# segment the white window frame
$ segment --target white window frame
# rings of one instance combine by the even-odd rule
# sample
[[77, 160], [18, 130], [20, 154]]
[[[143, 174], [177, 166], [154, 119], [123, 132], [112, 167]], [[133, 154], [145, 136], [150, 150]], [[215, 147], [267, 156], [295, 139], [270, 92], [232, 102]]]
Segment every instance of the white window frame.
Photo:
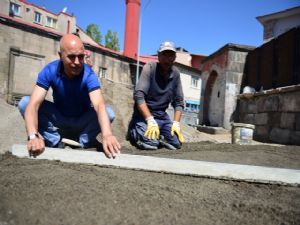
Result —
[[194, 88], [198, 88], [198, 85], [199, 77], [193, 76], [191, 76], [191, 87]]
[[14, 16], [20, 16], [21, 6], [15, 3], [11, 2], [10, 3], [10, 8], [9, 9], [11, 14], [12, 12]]
[[41, 24], [42, 18], [42, 14], [36, 11], [34, 13], [34, 22], [40, 24]]
[[47, 16], [46, 19], [46, 26], [53, 28], [56, 28], [57, 22], [57, 20], [51, 17]]
[[99, 67], [99, 74], [98, 72], [99, 78], [105, 78], [106, 80], [107, 76], [107, 68], [103, 67]]

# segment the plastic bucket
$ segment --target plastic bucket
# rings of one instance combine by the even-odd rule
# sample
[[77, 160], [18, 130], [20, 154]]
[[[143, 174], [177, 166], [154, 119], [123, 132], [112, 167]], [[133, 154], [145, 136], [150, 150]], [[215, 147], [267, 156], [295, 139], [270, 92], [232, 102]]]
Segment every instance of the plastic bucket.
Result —
[[251, 144], [253, 139], [253, 134], [255, 126], [251, 124], [237, 123], [232, 123], [232, 144]]

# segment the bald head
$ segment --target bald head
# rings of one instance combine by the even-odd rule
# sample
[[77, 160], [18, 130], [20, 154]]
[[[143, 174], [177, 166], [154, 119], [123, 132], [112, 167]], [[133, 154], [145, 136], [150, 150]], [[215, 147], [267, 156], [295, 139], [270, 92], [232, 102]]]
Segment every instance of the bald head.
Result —
[[74, 48], [84, 48], [83, 44], [80, 38], [77, 36], [73, 34], [67, 34], [63, 36], [60, 41], [60, 52], [61, 52]]
[[70, 78], [81, 74], [84, 64], [84, 47], [82, 42], [79, 37], [73, 34], [66, 34], [61, 38], [60, 43], [60, 50], [59, 55], [64, 67], [64, 71], [66, 75]]

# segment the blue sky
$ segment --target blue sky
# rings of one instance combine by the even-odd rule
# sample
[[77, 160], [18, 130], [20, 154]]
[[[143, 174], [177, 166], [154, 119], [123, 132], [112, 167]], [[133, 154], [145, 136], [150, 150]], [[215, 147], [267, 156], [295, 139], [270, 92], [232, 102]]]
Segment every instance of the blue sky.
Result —
[[[290, 8], [300, 6], [300, 0], [141, 0], [141, 13], [142, 17], [140, 41], [140, 54], [145, 55], [155, 54], [160, 43], [166, 40], [172, 40], [178, 47], [182, 47], [190, 52], [196, 54], [209, 55], [228, 43], [256, 46], [261, 46], [263, 39], [263, 26], [257, 21], [256, 17], [276, 12]], [[57, 13], [67, 6], [67, 12], [76, 16], [78, 24], [84, 31], [90, 22], [98, 25], [103, 36], [104, 37], [108, 29], [117, 32], [119, 39], [121, 49], [123, 49], [126, 7], [125, 0], [61, 0], [57, 1], [51, 0], [28, 0], [28, 2], [41, 6], [45, 6], [47, 10]]]

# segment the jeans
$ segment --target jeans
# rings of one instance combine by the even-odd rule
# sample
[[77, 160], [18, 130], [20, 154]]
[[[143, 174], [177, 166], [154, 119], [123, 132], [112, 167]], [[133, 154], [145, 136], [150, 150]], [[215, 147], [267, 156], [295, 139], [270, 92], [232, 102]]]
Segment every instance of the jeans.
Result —
[[[95, 144], [95, 139], [98, 134], [100, 130], [97, 114], [93, 107], [90, 107], [85, 113], [80, 116], [76, 117], [67, 117], [61, 114], [52, 102], [44, 100], [39, 109], [38, 114], [38, 130], [45, 140], [45, 145], [49, 147], [56, 147], [62, 138], [68, 138], [79, 142], [83, 148], [88, 148]], [[24, 117], [25, 110], [30, 100], [30, 96], [23, 96], [18, 105], [19, 110], [22, 116]], [[110, 106], [106, 106], [106, 110], [108, 114], [111, 123], [115, 119], [115, 114]]]
[[[129, 139], [134, 145], [137, 141], [141, 141], [149, 145], [158, 147], [160, 143], [158, 139], [151, 140], [144, 136], [145, 132], [147, 129], [147, 123], [144, 118], [140, 116], [136, 116], [136, 114], [134, 114], [130, 122], [128, 130]], [[171, 128], [173, 123], [166, 112], [160, 112], [161, 115], [158, 117], [154, 117], [154, 118], [158, 125], [160, 130], [160, 135], [164, 137], [165, 141], [177, 148], [179, 148], [181, 145], [178, 139], [177, 135], [172, 136], [171, 133]]]

